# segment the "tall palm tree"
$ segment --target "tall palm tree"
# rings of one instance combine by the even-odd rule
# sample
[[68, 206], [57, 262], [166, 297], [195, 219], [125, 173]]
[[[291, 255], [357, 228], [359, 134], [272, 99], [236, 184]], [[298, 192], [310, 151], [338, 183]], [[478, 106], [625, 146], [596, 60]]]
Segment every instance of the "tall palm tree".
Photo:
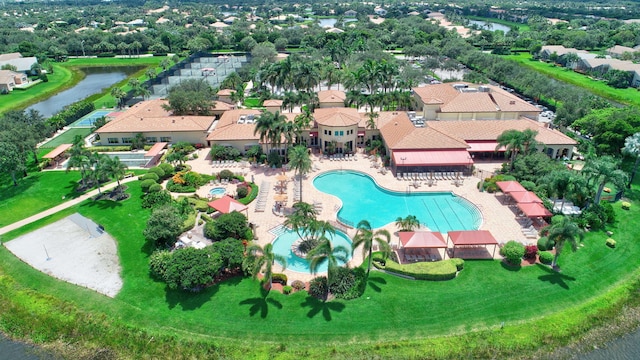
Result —
[[91, 171], [89, 175], [92, 181], [96, 184], [99, 194], [101, 194], [101, 183], [109, 176], [107, 171], [109, 164], [110, 159], [107, 155], [96, 152], [91, 152], [88, 158], [91, 166]]
[[396, 225], [400, 230], [401, 231], [413, 231], [418, 228], [420, 227], [420, 223], [416, 216], [414, 215], [407, 215], [405, 218], [399, 217], [396, 220]]
[[621, 151], [626, 154], [636, 158], [633, 169], [628, 182], [627, 187], [630, 188], [637, 171], [638, 166], [640, 163], [640, 131], [630, 136], [625, 139], [625, 145]]
[[113, 87], [110, 92], [110, 95], [114, 97], [117, 100], [118, 108], [122, 108], [123, 104], [122, 103], [124, 97], [126, 97], [126, 94], [121, 88], [117, 87]]
[[292, 169], [299, 175], [300, 179], [299, 183], [300, 189], [300, 197], [299, 201], [302, 202], [302, 180], [303, 176], [307, 174], [311, 170], [311, 166], [312, 162], [309, 155], [308, 149], [304, 145], [299, 145], [292, 148], [289, 152], [289, 164]]
[[623, 170], [619, 169], [620, 160], [616, 159], [611, 156], [603, 156], [601, 157], [594, 157], [588, 161], [582, 171], [586, 174], [588, 179], [598, 186], [594, 199], [594, 204], [599, 204], [600, 202], [602, 193], [606, 184], [611, 182], [619, 188], [626, 186], [628, 179], [628, 175]]
[[313, 121], [314, 121], [313, 114], [309, 108], [306, 106], [302, 108], [302, 112], [294, 118], [294, 130], [296, 137], [296, 143], [301, 144], [301, 135], [302, 131], [310, 128]]
[[120, 180], [125, 174], [128, 168], [127, 165], [121, 162], [118, 156], [114, 156], [116, 157], [111, 158], [107, 164], [105, 170], [109, 176], [117, 181], [118, 189], [120, 189]]
[[298, 234], [299, 238], [304, 239], [309, 224], [316, 220], [317, 212], [311, 204], [300, 201], [293, 205], [293, 213], [288, 216], [284, 223], [285, 226], [289, 227]]
[[311, 250], [307, 255], [307, 259], [312, 273], [316, 273], [321, 265], [327, 261], [328, 265], [327, 282], [329, 286], [332, 284], [332, 276], [333, 270], [337, 268], [341, 262], [346, 263], [348, 259], [349, 250], [344, 246], [338, 246], [334, 247], [330, 240], [325, 237], [321, 237], [318, 246]]
[[531, 149], [537, 144], [535, 138], [537, 134], [537, 131], [526, 129], [524, 131], [512, 130], [507, 130], [498, 136], [497, 141], [496, 151], [505, 146], [506, 154], [510, 156], [510, 167], [513, 171], [514, 162], [517, 155], [521, 152], [527, 153]]
[[554, 223], [550, 228], [548, 236], [549, 240], [554, 242], [556, 253], [552, 262], [551, 266], [556, 269], [558, 258], [564, 247], [567, 242], [569, 243], [573, 251], [576, 251], [578, 242], [583, 238], [584, 234], [577, 224], [573, 222], [570, 218], [565, 216], [561, 220]]
[[84, 148], [82, 143], [78, 143], [73, 145], [70, 150], [70, 156], [67, 165], [67, 172], [73, 169], [77, 169], [80, 171], [81, 179], [81, 183], [84, 188], [85, 182], [88, 172], [90, 168], [90, 164], [89, 157], [90, 153]]
[[266, 111], [263, 112], [256, 118], [255, 123], [254, 134], [259, 134], [260, 140], [261, 142], [266, 144], [266, 153], [269, 154], [269, 146], [271, 131], [275, 124], [275, 117], [273, 113]]
[[367, 279], [369, 275], [372, 263], [372, 255], [374, 242], [378, 244], [380, 250], [386, 257], [390, 255], [391, 251], [390, 242], [390, 234], [387, 230], [381, 229], [374, 232], [371, 227], [370, 223], [366, 220], [361, 220], [357, 226], [357, 232], [353, 239], [353, 247], [352, 252], [356, 247], [362, 246], [363, 256], [363, 260], [368, 257], [367, 274]]
[[274, 266], [276, 260], [281, 263], [284, 270], [286, 267], [286, 259], [281, 255], [273, 253], [273, 245], [270, 243], [261, 248], [258, 244], [254, 244], [248, 247], [246, 261], [252, 265], [253, 278], [257, 278], [260, 272], [264, 273], [263, 281], [268, 284], [268, 290], [271, 290], [272, 286], [273, 264]]

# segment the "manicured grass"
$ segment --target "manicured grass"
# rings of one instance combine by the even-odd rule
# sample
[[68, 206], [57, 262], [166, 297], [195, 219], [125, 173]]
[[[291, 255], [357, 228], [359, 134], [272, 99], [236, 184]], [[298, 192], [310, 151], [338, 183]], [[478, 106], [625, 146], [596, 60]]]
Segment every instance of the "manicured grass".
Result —
[[9, 182], [5, 182], [0, 187], [0, 228], [57, 205], [71, 198], [75, 198], [81, 194], [75, 192], [75, 188], [80, 178], [79, 172], [49, 171], [32, 173], [25, 178], [19, 180], [18, 186], [14, 186]]
[[47, 148], [52, 149], [62, 144], [72, 144], [75, 136], [79, 135], [85, 137], [91, 133], [91, 128], [69, 128], [68, 130], [44, 144], [40, 148]]
[[[45, 99], [52, 95], [56, 92], [68, 87], [69, 84], [74, 85], [74, 77], [72, 71], [64, 67], [58, 63], [53, 64], [54, 72], [48, 75], [49, 82], [44, 82], [34, 86], [26, 90], [15, 90], [8, 94], [0, 96], [0, 114], [12, 109], [17, 109], [24, 108], [30, 105]], [[80, 80], [79, 77], [76, 82]]]
[[[277, 357], [292, 358], [299, 356], [323, 357], [334, 351], [338, 357], [365, 357], [372, 354], [403, 357], [432, 356], [455, 358], [469, 357], [470, 351], [488, 351], [493, 348], [507, 353], [539, 347], [541, 338], [551, 344], [556, 337], [569, 336], [579, 328], [596, 321], [591, 316], [597, 311], [626, 296], [624, 292], [598, 298], [621, 282], [637, 276], [637, 258], [640, 253], [640, 243], [633, 239], [634, 229], [640, 225], [640, 208], [635, 203], [630, 211], [622, 211], [618, 203], [614, 206], [621, 222], [609, 229], [616, 233], [617, 249], [609, 249], [604, 245], [605, 233], [589, 233], [582, 248], [574, 254], [567, 248], [560, 261], [562, 272], [557, 274], [545, 266], [534, 266], [517, 269], [505, 268], [499, 261], [466, 261], [464, 269], [455, 280], [441, 282], [411, 281], [376, 272], [372, 273], [367, 290], [362, 298], [351, 301], [335, 301], [325, 304], [298, 293], [288, 296], [273, 292], [265, 299], [258, 290], [257, 282], [246, 279], [233, 279], [212, 287], [199, 294], [193, 294], [166, 290], [164, 285], [149, 278], [147, 261], [149, 250], [141, 234], [149, 213], [139, 207], [140, 190], [137, 182], [129, 184], [132, 197], [122, 203], [86, 202], [75, 208], [82, 214], [105, 226], [106, 230], [117, 239], [124, 283], [121, 293], [112, 301], [92, 292], [53, 280], [23, 264], [1, 248], [0, 266], [5, 273], [21, 284], [72, 303], [82, 309], [106, 316], [114, 327], [121, 323], [143, 328], [156, 336], [188, 334], [188, 339], [198, 339], [219, 346], [223, 354], [234, 353], [238, 357], [270, 357], [277, 344]], [[432, 338], [471, 330], [482, 331], [457, 338]], [[504, 322], [505, 329], [495, 332]], [[18, 232], [8, 235], [6, 239], [16, 236]], [[542, 315], [550, 318], [537, 320]]]
[[261, 106], [261, 102], [259, 98], [245, 98], [244, 101], [243, 105], [250, 108], [259, 107]]
[[545, 75], [556, 79], [582, 88], [604, 98], [624, 104], [638, 106], [640, 106], [640, 95], [639, 91], [633, 88], [621, 89], [616, 89], [609, 86], [603, 81], [594, 80], [585, 75], [576, 72], [570, 69], [532, 59], [531, 54], [519, 53], [518, 54], [502, 56], [505, 58], [517, 61], [523, 65]]

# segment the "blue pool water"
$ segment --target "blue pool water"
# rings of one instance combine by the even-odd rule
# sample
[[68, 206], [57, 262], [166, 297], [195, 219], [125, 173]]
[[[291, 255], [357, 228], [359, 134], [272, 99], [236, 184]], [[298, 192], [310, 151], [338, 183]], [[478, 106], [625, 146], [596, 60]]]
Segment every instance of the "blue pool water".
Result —
[[339, 219], [348, 225], [355, 226], [362, 220], [367, 220], [373, 228], [378, 228], [394, 222], [398, 217], [415, 216], [432, 231], [446, 233], [450, 231], [475, 230], [482, 225], [482, 217], [480, 211], [471, 203], [467, 200], [449, 192], [396, 192], [387, 190], [378, 186], [371, 177], [363, 173], [351, 171], [332, 171], [319, 175], [314, 179], [313, 184], [318, 190], [338, 197], [342, 202], [342, 207], [338, 213]]
[[114, 110], [98, 110], [86, 115], [69, 126], [74, 127], [92, 127], [95, 121], [100, 118], [105, 116], [113, 111]]
[[[305, 259], [299, 257], [292, 253], [291, 246], [299, 237], [297, 233], [293, 231], [286, 231], [275, 239], [273, 243], [273, 252], [282, 256], [286, 259], [287, 263], [286, 269], [298, 272], [307, 273], [311, 273], [309, 266], [309, 262]], [[351, 248], [352, 244], [347, 235], [337, 230], [336, 234], [332, 236], [329, 233], [327, 236], [331, 241], [334, 247], [339, 246], [344, 246], [347, 250], [350, 259]], [[327, 272], [327, 264], [325, 261], [316, 272], [319, 273]], [[274, 267], [274, 272], [279, 272], [282, 268], [279, 266]]]
[[223, 195], [226, 193], [226, 189], [223, 187], [222, 187], [211, 188], [210, 193], [212, 195]]

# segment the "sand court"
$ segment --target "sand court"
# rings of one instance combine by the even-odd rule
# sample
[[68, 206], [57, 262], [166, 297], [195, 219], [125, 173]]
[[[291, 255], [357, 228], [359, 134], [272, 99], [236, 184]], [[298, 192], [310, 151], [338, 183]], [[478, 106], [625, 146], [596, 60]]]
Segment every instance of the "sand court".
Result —
[[20, 259], [34, 268], [58, 279], [94, 290], [110, 297], [115, 297], [122, 287], [121, 270], [115, 240], [98, 225], [92, 221], [78, 214], [74, 214], [63, 219], [5, 243], [5, 247]]

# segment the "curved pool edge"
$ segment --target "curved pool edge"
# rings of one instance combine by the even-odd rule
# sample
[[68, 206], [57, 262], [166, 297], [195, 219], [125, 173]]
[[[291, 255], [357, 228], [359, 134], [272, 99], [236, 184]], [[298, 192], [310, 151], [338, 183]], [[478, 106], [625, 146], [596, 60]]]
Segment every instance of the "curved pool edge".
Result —
[[[376, 179], [376, 178], [365, 172], [357, 170], [347, 169], [339, 170], [333, 169], [331, 170], [326, 170], [314, 175], [311, 180], [311, 184], [315, 190], [326, 195], [334, 197], [338, 202], [339, 206], [335, 211], [336, 217], [336, 221], [345, 226], [355, 229], [357, 227], [346, 224], [339, 219], [338, 214], [343, 207], [343, 203], [341, 199], [335, 195], [324, 192], [318, 189], [315, 185], [315, 180], [320, 177], [332, 173], [347, 172], [354, 173], [368, 177], [372, 180], [376, 187], [384, 191], [392, 193], [402, 194], [406, 192], [390, 189], [380, 184]], [[476, 204], [465, 197], [456, 193], [453, 191], [414, 191], [410, 194], [447, 193], [464, 200], [474, 208], [480, 216], [480, 223], [476, 229], [481, 229], [484, 222], [484, 215], [481, 209]], [[393, 223], [393, 221], [379, 227], [374, 229], [381, 229]]]

